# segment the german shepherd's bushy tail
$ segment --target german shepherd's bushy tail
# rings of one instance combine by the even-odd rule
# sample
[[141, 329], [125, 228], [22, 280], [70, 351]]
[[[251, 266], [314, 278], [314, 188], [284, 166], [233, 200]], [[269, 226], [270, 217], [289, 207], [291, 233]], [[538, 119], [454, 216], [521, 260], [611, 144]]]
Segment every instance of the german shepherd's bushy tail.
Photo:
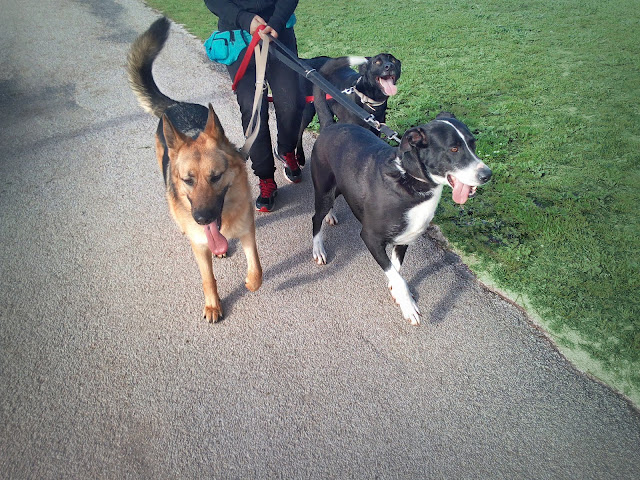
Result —
[[141, 107], [147, 112], [160, 118], [169, 106], [178, 103], [162, 93], [157, 86], [152, 75], [152, 69], [153, 63], [165, 44], [169, 34], [170, 22], [166, 17], [161, 17], [152, 24], [147, 31], [140, 35], [133, 43], [127, 57], [127, 69], [129, 83], [136, 96]]

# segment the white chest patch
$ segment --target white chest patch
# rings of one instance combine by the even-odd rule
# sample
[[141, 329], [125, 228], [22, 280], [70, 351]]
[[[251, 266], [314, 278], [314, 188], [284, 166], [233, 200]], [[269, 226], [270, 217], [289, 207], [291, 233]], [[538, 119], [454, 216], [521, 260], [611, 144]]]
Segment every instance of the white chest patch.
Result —
[[394, 239], [394, 243], [400, 245], [409, 245], [416, 241], [418, 237], [424, 233], [432, 219], [441, 196], [443, 185], [438, 185], [434, 190], [433, 197], [411, 208], [405, 213], [405, 217], [407, 224], [404, 231]]

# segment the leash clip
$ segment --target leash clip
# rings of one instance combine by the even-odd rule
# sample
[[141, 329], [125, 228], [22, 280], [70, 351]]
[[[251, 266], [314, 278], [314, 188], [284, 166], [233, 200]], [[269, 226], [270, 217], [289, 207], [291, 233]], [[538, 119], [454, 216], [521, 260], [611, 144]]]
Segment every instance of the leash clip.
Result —
[[379, 131], [380, 131], [380, 127], [381, 123], [376, 120], [373, 114], [369, 114], [371, 115], [366, 119], [365, 120], [367, 123], [375, 128]]

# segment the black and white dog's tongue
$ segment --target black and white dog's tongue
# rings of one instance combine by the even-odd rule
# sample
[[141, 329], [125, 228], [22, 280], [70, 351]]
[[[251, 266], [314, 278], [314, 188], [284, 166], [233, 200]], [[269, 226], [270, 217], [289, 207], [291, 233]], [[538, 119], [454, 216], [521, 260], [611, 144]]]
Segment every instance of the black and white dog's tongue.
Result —
[[468, 200], [472, 187], [463, 183], [456, 178], [452, 174], [449, 177], [453, 190], [452, 197], [454, 201], [459, 204], [464, 204]]

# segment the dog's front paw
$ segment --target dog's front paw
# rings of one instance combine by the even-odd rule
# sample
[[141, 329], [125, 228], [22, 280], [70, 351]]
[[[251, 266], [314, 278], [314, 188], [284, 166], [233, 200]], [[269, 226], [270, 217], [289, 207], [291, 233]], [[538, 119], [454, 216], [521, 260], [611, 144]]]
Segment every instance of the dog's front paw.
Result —
[[413, 326], [419, 326], [422, 316], [413, 298], [410, 296], [408, 300], [402, 303], [399, 303], [403, 316]]
[[411, 312], [408, 316], [403, 311], [404, 318], [408, 320], [412, 326], [419, 326], [420, 324], [421, 319], [422, 315], [416, 305], [415, 308], [412, 313]]
[[421, 314], [416, 303], [405, 282], [398, 277], [389, 283], [389, 289], [394, 300], [399, 306], [403, 316], [411, 325], [416, 326], [420, 325]]
[[313, 258], [315, 262], [319, 265], [325, 265], [327, 262], [327, 257], [326, 252], [324, 248], [322, 239], [318, 236], [315, 236], [313, 242]]
[[215, 323], [222, 319], [223, 314], [221, 306], [216, 307], [216, 306], [205, 305], [203, 312], [203, 317], [210, 323]]

